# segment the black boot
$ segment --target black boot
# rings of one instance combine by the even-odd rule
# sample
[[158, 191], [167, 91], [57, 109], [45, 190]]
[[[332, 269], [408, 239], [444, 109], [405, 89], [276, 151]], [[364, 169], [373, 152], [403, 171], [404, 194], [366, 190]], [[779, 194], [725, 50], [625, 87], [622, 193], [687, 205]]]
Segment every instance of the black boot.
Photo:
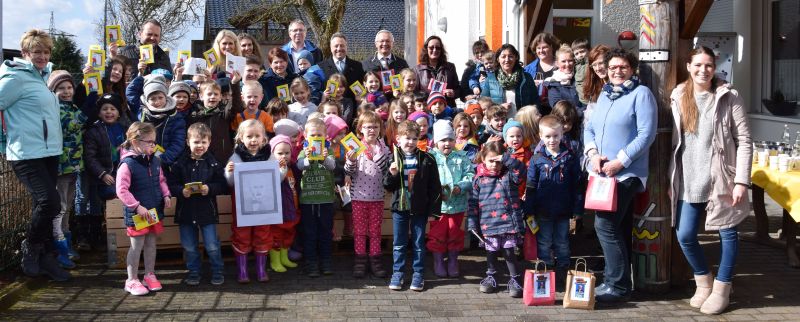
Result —
[[70, 273], [60, 267], [54, 253], [47, 251], [41, 251], [39, 258], [39, 265], [41, 274], [48, 275], [52, 280], [60, 282], [67, 281], [72, 277]]
[[559, 292], [565, 292], [567, 273], [567, 268], [557, 268], [555, 272], [556, 284], [556, 291]]
[[41, 274], [40, 267], [39, 259], [41, 254], [43, 250], [43, 244], [34, 244], [28, 243], [27, 239], [22, 241], [21, 247], [22, 255], [21, 267], [24, 274], [30, 277], [36, 277]]
[[77, 226], [77, 236], [76, 246], [79, 251], [91, 251], [90, 235], [91, 237], [91, 215], [85, 215], [77, 218], [78, 223]]

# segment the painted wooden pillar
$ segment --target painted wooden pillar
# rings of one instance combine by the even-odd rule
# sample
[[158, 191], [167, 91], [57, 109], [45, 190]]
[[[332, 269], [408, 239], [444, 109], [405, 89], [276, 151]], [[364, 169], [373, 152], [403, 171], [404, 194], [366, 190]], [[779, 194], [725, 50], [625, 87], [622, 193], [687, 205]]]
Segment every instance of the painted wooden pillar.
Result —
[[503, 43], [502, 35], [504, 30], [503, 15], [503, 0], [485, 0], [485, 17], [486, 21], [485, 26], [485, 39], [489, 47], [494, 50], [501, 47]]
[[[417, 36], [416, 43], [417, 45], [416, 50], [418, 53], [420, 49], [423, 48], [424, 42], [426, 38], [425, 31], [425, 0], [417, 0]], [[416, 58], [419, 60], [419, 57]]]

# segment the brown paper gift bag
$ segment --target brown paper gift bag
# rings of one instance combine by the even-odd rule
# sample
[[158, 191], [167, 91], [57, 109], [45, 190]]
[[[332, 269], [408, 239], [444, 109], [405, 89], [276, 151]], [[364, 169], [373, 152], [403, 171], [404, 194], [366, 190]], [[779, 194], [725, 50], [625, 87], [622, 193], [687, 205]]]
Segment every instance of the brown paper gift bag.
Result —
[[[594, 291], [596, 280], [594, 274], [587, 271], [585, 258], [578, 258], [575, 265], [575, 270], [568, 270], [566, 285], [566, 290], [563, 301], [563, 308], [571, 308], [593, 310], [595, 303], [595, 296]], [[579, 270], [579, 265], [583, 265], [583, 270]]]

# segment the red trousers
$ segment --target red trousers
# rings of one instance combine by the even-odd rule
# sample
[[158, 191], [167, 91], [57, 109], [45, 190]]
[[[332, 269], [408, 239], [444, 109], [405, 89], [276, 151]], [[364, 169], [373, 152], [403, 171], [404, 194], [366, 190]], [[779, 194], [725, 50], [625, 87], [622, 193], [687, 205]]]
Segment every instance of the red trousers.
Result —
[[352, 212], [355, 255], [367, 255], [366, 243], [369, 237], [369, 256], [377, 256], [381, 254], [381, 227], [383, 216], [384, 201], [354, 201], [352, 203]]
[[443, 253], [450, 250], [455, 251], [461, 251], [464, 246], [464, 240], [465, 234], [461, 227], [464, 216], [464, 212], [455, 214], [439, 214], [442, 216], [437, 220], [430, 222], [430, 229], [427, 235], [428, 236], [427, 247], [429, 251], [436, 253]]
[[231, 225], [232, 229], [231, 241], [235, 255], [245, 255], [253, 251], [260, 253], [266, 253], [270, 250], [273, 243], [273, 239], [271, 233], [270, 225], [253, 226], [243, 227], [238, 227], [236, 220], [236, 212], [235, 193], [231, 191], [233, 220]]
[[299, 208], [295, 216], [294, 220], [275, 225], [270, 225], [270, 232], [272, 236], [272, 248], [275, 249], [288, 248], [292, 245], [296, 235], [296, 231], [295, 227], [300, 221], [300, 213]]

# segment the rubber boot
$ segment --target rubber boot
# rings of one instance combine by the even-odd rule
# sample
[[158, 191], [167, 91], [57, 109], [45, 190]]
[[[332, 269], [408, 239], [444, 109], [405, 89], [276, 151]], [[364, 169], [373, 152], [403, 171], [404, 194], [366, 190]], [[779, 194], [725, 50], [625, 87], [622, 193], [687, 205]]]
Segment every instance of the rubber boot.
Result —
[[433, 252], [434, 264], [434, 272], [436, 276], [441, 278], [446, 277], [447, 277], [447, 272], [445, 268], [444, 257], [444, 253], [438, 252]]
[[277, 250], [271, 249], [270, 251], [269, 249], [270, 265], [271, 269], [276, 272], [281, 273], [286, 272], [286, 268], [282, 265], [280, 256], [280, 252]]
[[283, 266], [289, 268], [296, 268], [297, 264], [293, 262], [288, 258], [288, 254], [289, 250], [286, 248], [281, 248], [279, 252], [280, 252], [280, 261]]
[[458, 260], [459, 252], [458, 250], [457, 250], [450, 250], [448, 253], [447, 268], [448, 276], [452, 278], [455, 278], [460, 276]]
[[80, 259], [80, 256], [78, 252], [73, 248], [72, 239], [72, 233], [70, 232], [66, 232], [65, 231], [64, 236], [67, 242], [67, 246], [69, 257], [70, 260], [74, 261]]
[[249, 283], [250, 281], [247, 269], [247, 255], [245, 254], [243, 255], [236, 255], [236, 260], [237, 266], [239, 270], [239, 273], [237, 277], [237, 281], [240, 283]]
[[355, 278], [361, 278], [365, 277], [366, 273], [367, 256], [365, 255], [356, 255], [355, 259], [354, 260], [353, 271], [352, 276]]
[[387, 276], [387, 272], [386, 270], [382, 268], [381, 258], [380, 254], [376, 256], [370, 256], [369, 258], [370, 266], [370, 270], [375, 277], [380, 278], [386, 278]]
[[91, 236], [91, 216], [80, 216], [76, 218], [78, 220], [76, 249], [80, 251], [91, 251], [90, 235]]
[[694, 308], [700, 308], [709, 296], [711, 296], [714, 279], [712, 274], [709, 273], [704, 275], [694, 275], [696, 283], [696, 290], [694, 296], [690, 300], [690, 306]]
[[256, 253], [255, 257], [256, 257], [257, 280], [260, 282], [265, 282], [269, 281], [269, 278], [267, 274], [266, 267], [266, 254], [260, 254]]
[[71, 261], [69, 257], [68, 244], [66, 239], [61, 239], [54, 242], [58, 255], [56, 259], [58, 261], [58, 265], [63, 268], [68, 269], [72, 269], [76, 267], [75, 263]]
[[43, 250], [43, 244], [30, 244], [27, 240], [23, 240], [21, 244], [22, 258], [21, 262], [21, 266], [23, 273], [27, 276], [32, 277], [36, 277], [40, 275], [40, 269], [39, 260], [40, 254]]
[[64, 282], [62, 281], [67, 281], [72, 278], [71, 274], [67, 271], [61, 268], [59, 263], [55, 255], [51, 252], [46, 251], [42, 251], [39, 256], [39, 262], [40, 270], [41, 274], [48, 276], [55, 281]]
[[723, 312], [729, 304], [729, 298], [732, 286], [732, 283], [728, 282], [722, 282], [715, 279], [713, 282], [713, 286], [711, 294], [702, 305], [699, 312], [706, 314], [718, 314]]

